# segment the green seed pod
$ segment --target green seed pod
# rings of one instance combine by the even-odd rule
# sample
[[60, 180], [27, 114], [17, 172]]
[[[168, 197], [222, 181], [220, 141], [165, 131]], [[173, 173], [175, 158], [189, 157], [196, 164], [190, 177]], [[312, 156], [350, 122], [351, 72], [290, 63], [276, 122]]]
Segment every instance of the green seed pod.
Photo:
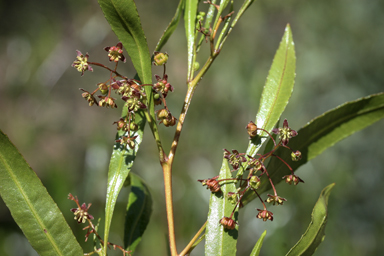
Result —
[[199, 70], [200, 66], [199, 62], [195, 62], [194, 61], [193, 66], [194, 71], [195, 71]]

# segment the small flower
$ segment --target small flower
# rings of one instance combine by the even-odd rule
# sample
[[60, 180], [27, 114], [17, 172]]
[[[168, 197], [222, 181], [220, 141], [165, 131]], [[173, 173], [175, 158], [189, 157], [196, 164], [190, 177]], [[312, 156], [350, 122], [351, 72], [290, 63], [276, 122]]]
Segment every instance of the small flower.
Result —
[[162, 79], [160, 76], [156, 75], [155, 76], [155, 77], [158, 82], [152, 86], [153, 90], [159, 94], [160, 92], [165, 99], [169, 91], [172, 92], [173, 92], [174, 88], [173, 87], [170, 83], [169, 84], [167, 80], [169, 75], [165, 74]]
[[86, 99], [88, 101], [89, 105], [90, 106], [94, 105], [96, 103], [97, 105], [97, 102], [93, 95], [87, 91], [84, 91], [86, 90], [80, 88], [80, 90], [81, 90], [85, 93], [82, 93], [82, 97]]
[[74, 61], [71, 66], [75, 68], [80, 72], [82, 73], [81, 76], [83, 76], [85, 71], [90, 70], [88, 71], [93, 71], [93, 68], [88, 64], [88, 60], [89, 56], [87, 52], [85, 56], [78, 50], [76, 50], [77, 54], [77, 60]]
[[94, 217], [88, 213], [89, 207], [90, 209], [91, 204], [88, 204], [88, 206], [84, 203], [80, 206], [79, 202], [78, 201], [77, 196], [75, 197], [71, 194], [70, 193], [68, 199], [72, 200], [77, 204], [78, 208], [72, 208], [71, 211], [74, 212], [75, 217], [73, 218], [75, 219], [79, 222], [77, 223], [85, 223], [89, 218], [90, 220], [94, 219]]
[[227, 217], [223, 217], [219, 222], [220, 224], [224, 226], [225, 229], [231, 230], [235, 229], [237, 223], [231, 218]]
[[292, 162], [293, 161], [299, 161], [302, 157], [302, 155], [300, 151], [298, 150], [297, 150], [291, 153]]
[[272, 130], [273, 133], [281, 135], [280, 136], [280, 138], [284, 146], [286, 146], [291, 138], [296, 136], [298, 133], [294, 130], [291, 129], [288, 124], [288, 121], [285, 119], [283, 123], [283, 128], [276, 128]]
[[117, 130], [122, 130], [120, 129], [126, 130], [126, 127], [127, 123], [125, 119], [124, 118], [120, 118], [119, 121], [113, 123], [113, 124], [117, 124]]
[[140, 109], [145, 109], [146, 107], [146, 105], [145, 104], [141, 102], [140, 94], [138, 92], [134, 93], [129, 97], [125, 96], [122, 97], [122, 98], [125, 102], [126, 100], [125, 107], [127, 107], [129, 112], [136, 112]]
[[244, 158], [244, 153], [240, 153], [236, 150], [232, 150], [232, 155], [228, 150], [224, 149], [224, 158], [225, 158], [229, 160], [229, 164], [235, 169], [233, 170], [237, 170], [241, 164], [242, 163], [247, 161], [245, 157]]
[[121, 144], [126, 144], [132, 149], [134, 149], [135, 145], [135, 140], [138, 136], [138, 135], [131, 137], [128, 136], [125, 136], [121, 137], [121, 139], [115, 141], [118, 142]]
[[297, 176], [293, 174], [289, 174], [291, 175], [287, 175], [282, 178], [283, 179], [285, 179], [286, 183], [290, 184], [291, 185], [293, 181], [294, 186], [295, 185], [296, 185], [300, 182], [304, 183], [304, 181]]
[[165, 65], [168, 59], [169, 55], [167, 53], [155, 52], [154, 51], [155, 56], [154, 54], [154, 59], [153, 64], [157, 66], [164, 65]]
[[206, 180], [199, 180], [197, 181], [201, 182], [203, 186], [207, 185], [207, 189], [208, 189], [212, 190], [210, 191], [214, 193], [221, 191], [219, 182], [215, 179], [210, 179]]
[[109, 86], [107, 84], [103, 83], [99, 83], [97, 84], [102, 95], [106, 95], [107, 94], [109, 90]]
[[254, 122], [250, 121], [246, 127], [248, 134], [250, 137], [250, 139], [256, 136], [257, 134], [257, 130], [258, 130], [257, 126]]
[[166, 127], [173, 126], [176, 124], [176, 120], [177, 120], [174, 116], [170, 115], [168, 117], [162, 120], [162, 122]]
[[283, 205], [284, 201], [288, 201], [284, 198], [280, 197], [276, 195], [272, 195], [268, 194], [268, 198], [269, 197], [266, 201], [268, 203], [273, 203], [274, 206], [277, 202], [278, 205]]
[[156, 110], [156, 114], [157, 120], [161, 121], [159, 122], [160, 124], [163, 123], [166, 127], [173, 126], [176, 124], [176, 118], [166, 109], [161, 109], [157, 111]]
[[109, 47], [105, 47], [104, 50], [108, 52], [108, 56], [110, 61], [118, 62], [120, 60], [124, 62], [125, 64], [126, 60], [126, 59], [124, 55], [123, 54], [123, 49], [122, 51], [123, 46], [121, 42], [120, 42], [115, 46]]
[[273, 213], [269, 211], [265, 210], [267, 209], [261, 210], [262, 209], [257, 209], [259, 212], [256, 217], [260, 219], [264, 219], [262, 220], [265, 221], [269, 220], [273, 221]]
[[227, 197], [228, 201], [230, 201], [232, 205], [233, 203], [234, 205], [237, 204], [237, 203], [239, 199], [239, 195], [236, 193], [232, 192], [228, 192]]
[[263, 166], [260, 160], [248, 155], [249, 158], [248, 163], [248, 167], [250, 170], [251, 173], [256, 172], [262, 169], [263, 167]]
[[101, 100], [99, 102], [99, 106], [101, 107], [105, 107], [109, 108], [109, 107], [113, 108], [117, 108], [117, 106], [115, 102], [115, 99], [111, 97], [99, 96], [98, 96]]
[[249, 184], [251, 187], [252, 188], [256, 190], [260, 187], [260, 178], [257, 176], [251, 176], [251, 178], [249, 180]]

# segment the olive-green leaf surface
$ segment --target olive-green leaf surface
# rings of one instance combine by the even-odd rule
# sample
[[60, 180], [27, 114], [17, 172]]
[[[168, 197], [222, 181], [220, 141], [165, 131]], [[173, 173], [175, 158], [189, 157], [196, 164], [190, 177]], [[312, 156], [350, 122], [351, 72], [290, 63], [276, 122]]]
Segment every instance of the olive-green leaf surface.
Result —
[[176, 12], [174, 16], [164, 32], [156, 46], [155, 51], [160, 51], [162, 48], [166, 43], [177, 27], [178, 24], [184, 8], [185, 2], [185, 0], [180, 0], [179, 4], [176, 10]]
[[308, 256], [312, 255], [316, 250], [325, 237], [325, 225], [326, 227], [328, 213], [327, 212], [328, 199], [331, 191], [335, 184], [334, 183], [329, 185], [323, 189], [317, 202], [312, 212], [312, 218], [310, 223], [306, 231], [301, 238], [291, 250], [287, 254], [287, 256]]
[[216, 18], [215, 16], [215, 21], [213, 27], [214, 28], [216, 27], [217, 23], [220, 18], [220, 17], [224, 17], [227, 14], [223, 14], [224, 9], [225, 9], [230, 1], [228, 0], [221, 0], [219, 5], [219, 9], [217, 11]]
[[[104, 240], [108, 242], [109, 231], [116, 202], [117, 198], [124, 183], [128, 176], [132, 167], [140, 145], [142, 141], [143, 136], [143, 132], [145, 124], [145, 119], [141, 119], [141, 121], [137, 122], [138, 115], [136, 115], [136, 121], [139, 127], [138, 131], [137, 131], [130, 137], [136, 136], [134, 149], [132, 149], [127, 145], [120, 144], [119, 142], [116, 142], [113, 149], [109, 167], [108, 176], [107, 196], [106, 200], [105, 213], [105, 229]], [[117, 133], [117, 140], [124, 136], [128, 136], [127, 132], [121, 132], [123, 131]], [[105, 242], [104, 250], [106, 251], [106, 244]]]
[[140, 17], [139, 17], [135, 3], [133, 0], [97, 0], [104, 14], [112, 29], [122, 43], [128, 53], [142, 83], [145, 84], [152, 84], [151, 63], [151, 59], [145, 35], [141, 25]]
[[[294, 171], [307, 162], [323, 152], [326, 149], [332, 146], [339, 141], [368, 126], [384, 118], [384, 93], [379, 93], [345, 103], [315, 118], [298, 131], [298, 135], [289, 141], [288, 146], [295, 150], [299, 150], [302, 154], [302, 159], [296, 162], [291, 160], [291, 151], [285, 148], [280, 148], [274, 153], [288, 163]], [[282, 181], [282, 177], [290, 173], [286, 165], [277, 158], [273, 156], [267, 167], [269, 174], [275, 185]], [[270, 189], [270, 184], [268, 180], [262, 179], [259, 193], [262, 193]], [[245, 204], [252, 200], [256, 196], [249, 194], [243, 198]], [[293, 122], [288, 125], [293, 129], [295, 129]]]
[[184, 17], [186, 36], [187, 40], [188, 74], [187, 79], [189, 80], [187, 81], [192, 80], [193, 76], [193, 65], [195, 58], [196, 42], [195, 37], [196, 39], [196, 18], [197, 14], [198, 0], [186, 0], [185, 4]]
[[[294, 45], [292, 34], [289, 24], [285, 27], [285, 31], [279, 47], [275, 55], [263, 90], [258, 111], [255, 122], [258, 128], [262, 128], [270, 132], [279, 119], [287, 104], [291, 95], [294, 85], [296, 61]], [[268, 138], [266, 133], [262, 131], [259, 131], [257, 136], [250, 141], [247, 151], [247, 155], [254, 156], [265, 141]]]
[[250, 255], [251, 256], [258, 256], [260, 252], [264, 239], [266, 235], [267, 231], [265, 230], [262, 234], [257, 242], [254, 247]]
[[[221, 188], [221, 192], [211, 193], [208, 217], [205, 236], [205, 256], [225, 256], [236, 255], [236, 245], [238, 234], [238, 227], [232, 230], [227, 230], [218, 222], [224, 217], [230, 217], [231, 214], [235, 206], [227, 199], [226, 195], [230, 192], [236, 192], [236, 188], [234, 183], [230, 181], [220, 181]], [[227, 159], [223, 159], [218, 181], [219, 180], [232, 178]], [[233, 218], [236, 222], [238, 212], [237, 209]]]
[[58, 207], [50, 196], [38, 177], [15, 147], [4, 133], [0, 131], [0, 193], [2, 198], [9, 209], [14, 219], [38, 254], [43, 256], [48, 255], [61, 255], [65, 256], [70, 255], [83, 255], [83, 251], [72, 232]]
[[[141, 23], [134, 0], [98, 0], [100, 6], [104, 14], [112, 29], [123, 44], [129, 55], [139, 77], [143, 84], [152, 84], [151, 62], [151, 58], [145, 36], [141, 26]], [[130, 149], [129, 147], [115, 143], [110, 162], [108, 177], [108, 183], [106, 203], [105, 224], [105, 229], [104, 240], [108, 242], [109, 231], [114, 209], [118, 195], [134, 161], [139, 145], [142, 141], [143, 131], [145, 123], [144, 119], [137, 120], [139, 115], [136, 115], [136, 122], [140, 127], [138, 131], [132, 136], [139, 135], [135, 140], [135, 145], [134, 149]], [[147, 86], [145, 89], [148, 99], [148, 107], [153, 115], [153, 103], [151, 93], [151, 88]], [[117, 139], [119, 139], [124, 135], [122, 131], [117, 134]], [[103, 247], [106, 254], [107, 243]]]
[[131, 191], [128, 200], [126, 216], [125, 220], [124, 243], [124, 247], [128, 250], [133, 252], [141, 240], [143, 234], [149, 222], [152, 211], [152, 198], [148, 187], [142, 179], [134, 173], [130, 173], [129, 177], [130, 181]]

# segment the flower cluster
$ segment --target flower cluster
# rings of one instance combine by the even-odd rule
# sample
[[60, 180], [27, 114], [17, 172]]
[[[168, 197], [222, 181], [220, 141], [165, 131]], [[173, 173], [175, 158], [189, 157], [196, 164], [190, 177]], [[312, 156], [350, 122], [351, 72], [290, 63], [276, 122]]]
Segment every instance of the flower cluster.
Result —
[[[220, 180], [218, 176], [209, 179], [201, 180], [197, 180], [200, 182], [214, 193], [221, 193], [221, 184], [232, 180], [238, 187], [236, 192], [231, 192], [224, 196], [235, 205], [231, 215], [228, 217], [224, 216], [219, 222], [225, 229], [230, 230], [235, 228], [236, 223], [233, 217], [235, 210], [243, 206], [242, 200], [245, 194], [255, 193], [263, 205], [263, 209], [256, 209], [259, 211], [255, 217], [264, 221], [273, 220], [273, 213], [267, 210], [266, 203], [276, 205], [281, 205], [288, 200], [278, 195], [276, 189], [264, 163], [270, 157], [276, 157], [286, 165], [292, 174], [282, 177], [287, 183], [296, 185], [300, 182], [305, 182], [294, 174], [292, 168], [282, 159], [273, 153], [280, 147], [284, 147], [292, 151], [292, 161], [297, 161], [301, 159], [301, 152], [297, 150], [292, 150], [288, 145], [289, 140], [297, 135], [297, 132], [289, 127], [287, 120], [284, 120], [282, 128], [273, 129], [273, 133], [280, 135], [280, 141], [277, 143], [268, 131], [258, 127], [252, 121], [246, 126], [247, 132], [251, 139], [256, 136], [258, 131], [262, 131], [267, 133], [274, 145], [271, 151], [256, 157], [240, 153], [236, 150], [229, 151], [224, 148], [224, 156], [232, 168], [231, 172], [236, 173], [234, 178]], [[267, 195], [267, 199], [263, 200], [257, 191], [261, 184], [261, 179], [264, 177], [269, 180], [274, 193]]]
[[[88, 206], [84, 203], [80, 206], [77, 196], [76, 197], [69, 193], [68, 198], [69, 199], [75, 202], [77, 206], [77, 208], [75, 208], [69, 209], [74, 213], [75, 217], [74, 219], [80, 224], [81, 223], [85, 224], [84, 223], [88, 221], [88, 226], [87, 226], [82, 230], [87, 230], [87, 232], [85, 236], [85, 241], [86, 243], [88, 239], [91, 234], [94, 234], [96, 238], [100, 241], [100, 244], [104, 245], [104, 242], [100, 235], [98, 234], [97, 229], [92, 222], [94, 218], [93, 216], [88, 213], [89, 207], [90, 209], [91, 204], [88, 204]], [[122, 251], [124, 256], [126, 255], [130, 255], [131, 251], [129, 251], [125, 250], [122, 246], [107, 242], [109, 249], [111, 245], [115, 250], [118, 249]], [[98, 253], [102, 250], [101, 248], [97, 248], [95, 247], [93, 252], [83, 255], [90, 255], [94, 253]]]
[[[135, 143], [135, 138], [134, 133], [139, 128], [135, 121], [135, 116], [139, 110], [146, 109], [149, 100], [143, 86], [149, 86], [152, 88], [153, 96], [156, 105], [164, 104], [164, 108], [157, 112], [157, 119], [167, 127], [172, 126], [176, 124], [176, 118], [172, 115], [167, 106], [165, 99], [169, 92], [173, 92], [174, 88], [168, 81], [168, 76], [165, 72], [165, 66], [169, 56], [165, 53], [155, 52], [153, 64], [157, 66], [164, 66], [164, 71], [162, 77], [155, 75], [157, 83], [151, 84], [143, 84], [139, 81], [122, 75], [117, 71], [117, 67], [120, 62], [127, 62], [123, 52], [123, 44], [120, 42], [113, 46], [104, 47], [104, 50], [108, 52], [108, 57], [109, 61], [117, 65], [112, 69], [100, 63], [89, 61], [89, 54], [83, 54], [77, 50], [77, 57], [72, 66], [83, 75], [85, 71], [93, 71], [91, 65], [103, 68], [110, 72], [109, 78], [105, 81], [98, 83], [96, 88], [92, 93], [82, 88], [82, 97], [88, 102], [89, 106], [96, 106], [110, 108], [117, 108], [116, 99], [110, 95], [113, 92], [125, 102], [123, 107], [127, 109], [127, 115], [113, 123], [117, 125], [117, 129], [125, 132], [123, 136], [117, 141], [134, 149]], [[95, 94], [100, 93], [100, 95]]]

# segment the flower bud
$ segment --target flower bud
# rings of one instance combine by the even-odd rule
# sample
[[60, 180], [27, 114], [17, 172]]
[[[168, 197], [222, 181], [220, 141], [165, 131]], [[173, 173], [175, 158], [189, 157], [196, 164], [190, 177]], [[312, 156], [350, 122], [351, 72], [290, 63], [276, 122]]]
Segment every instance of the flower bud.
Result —
[[293, 161], [299, 161], [302, 157], [301, 152], [298, 150], [297, 150], [291, 153], [292, 162]]
[[254, 122], [250, 121], [246, 127], [248, 134], [250, 137], [251, 138], [255, 137], [257, 134], [257, 129], [258, 129], [256, 124]]
[[227, 217], [223, 217], [219, 222], [222, 226], [223, 225], [225, 229], [231, 230], [235, 229], [236, 225], [236, 222], [231, 218]]
[[130, 125], [130, 130], [133, 131], [137, 131], [138, 130], [138, 126], [135, 122], [131, 122]]
[[170, 56], [166, 53], [155, 52], [155, 54], [153, 64], [157, 66], [164, 65], [165, 65], [168, 59], [168, 56]]
[[199, 70], [200, 66], [199, 62], [195, 62], [194, 61], [193, 66], [194, 71], [195, 71]]
[[106, 95], [108, 92], [108, 86], [104, 83], [99, 83], [98, 86], [102, 95]]
[[158, 110], [156, 114], [157, 114], [157, 119], [160, 120], [166, 119], [168, 117], [169, 113], [167, 109], [160, 109], [162, 110]]
[[260, 178], [257, 176], [251, 176], [250, 181], [249, 179], [249, 184], [253, 189], [257, 190], [260, 186]]

